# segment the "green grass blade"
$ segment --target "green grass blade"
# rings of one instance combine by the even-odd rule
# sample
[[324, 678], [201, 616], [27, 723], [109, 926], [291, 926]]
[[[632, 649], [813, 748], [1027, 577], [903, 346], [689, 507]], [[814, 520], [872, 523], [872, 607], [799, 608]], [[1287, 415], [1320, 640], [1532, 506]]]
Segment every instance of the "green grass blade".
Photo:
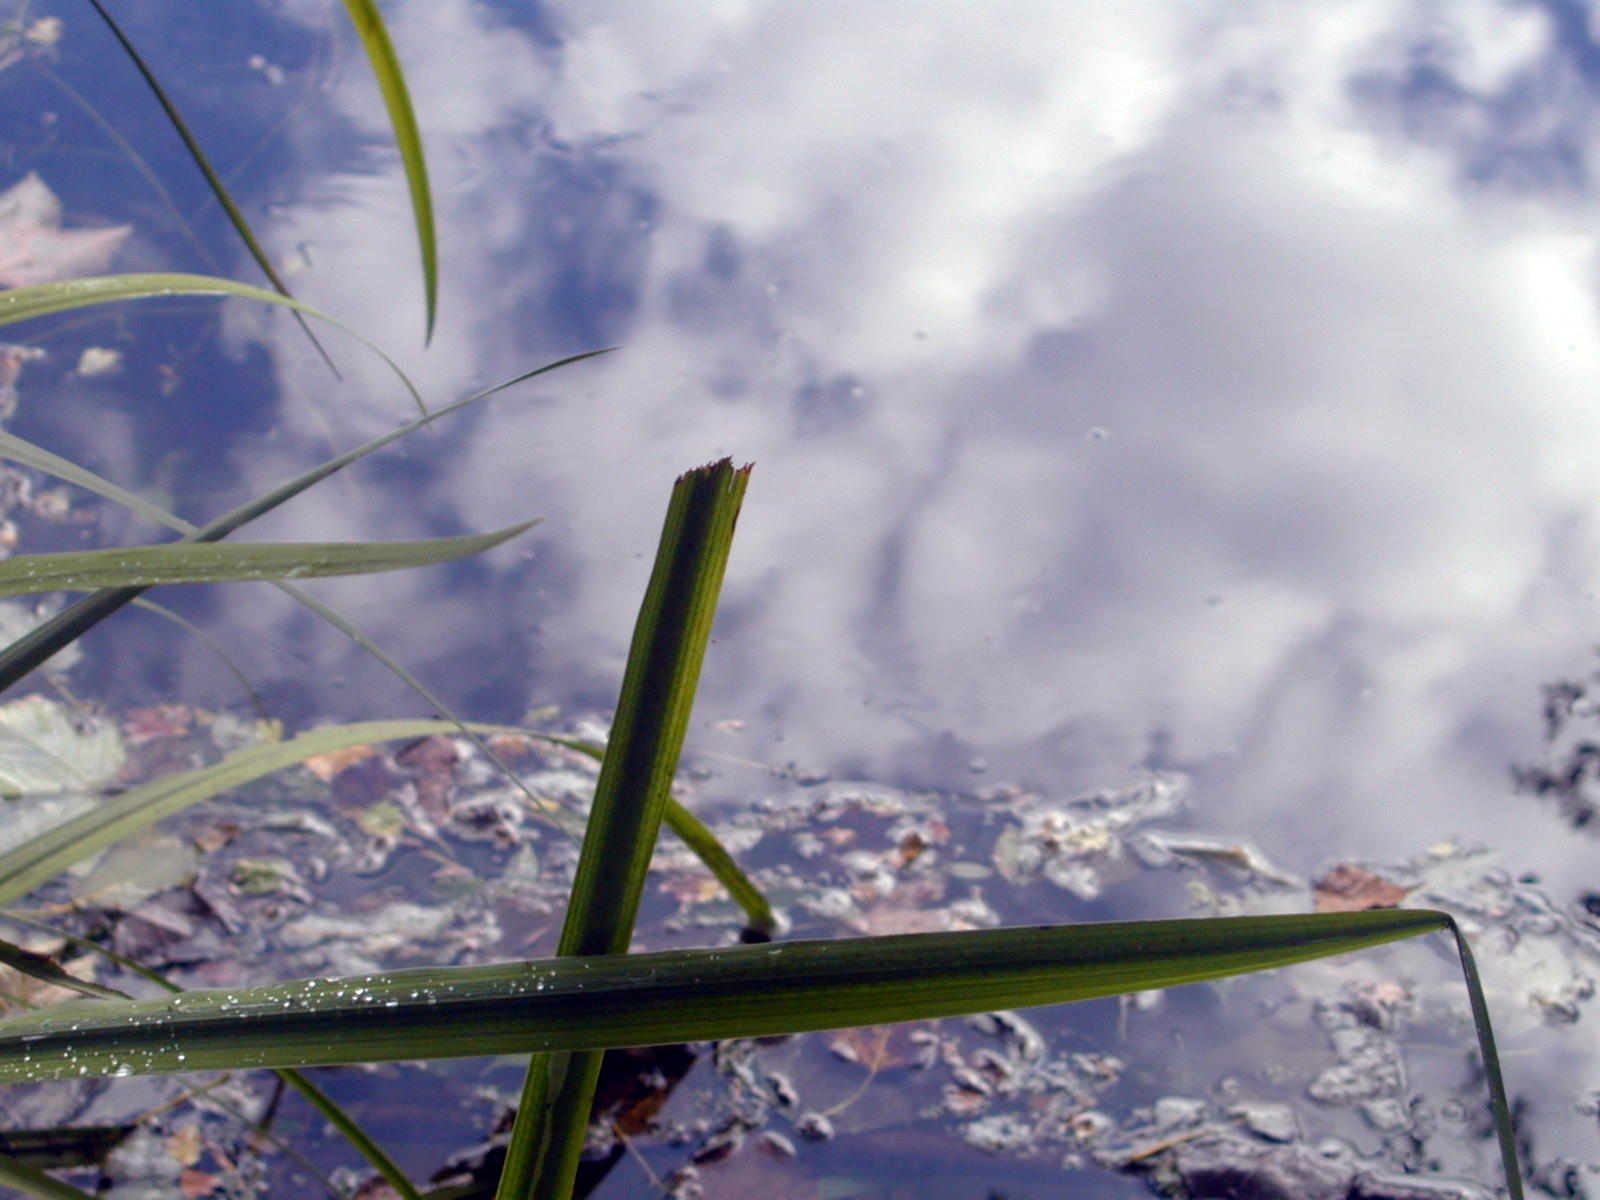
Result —
[[[651, 576], [635, 627], [616, 712], [605, 752], [557, 954], [567, 956], [626, 953], [684, 738], [749, 470], [724, 460], [686, 473], [675, 483]], [[533, 1058], [497, 1192], [499, 1200], [513, 1200], [526, 1194], [562, 1200], [570, 1194], [600, 1067], [600, 1051]]]
[[[281, 296], [292, 298], [290, 291], [256, 238], [246, 219], [195, 138], [186, 122], [159, 81], [135, 46], [99, 0], [88, 1], [108, 27], [150, 89], [236, 231], [260, 269]], [[296, 310], [293, 315], [331, 371], [338, 378], [339, 372], [331, 357], [306, 322], [304, 314]]]
[[[455, 732], [454, 722], [415, 719], [358, 723], [309, 731], [287, 742], [247, 747], [211, 766], [169, 775], [109, 798], [94, 809], [53, 828], [0, 856], [0, 905], [12, 903], [75, 862], [178, 811], [318, 754], [373, 742]], [[478, 725], [478, 732], [524, 732], [511, 727]]]
[[410, 191], [423, 272], [426, 318], [425, 342], [431, 341], [436, 317], [438, 277], [437, 253], [431, 192], [419, 128], [402, 71], [390, 38], [374, 0], [346, 0], [346, 8], [364, 46], [387, 108]]
[[11, 433], [0, 430], [0, 455], [76, 485], [126, 507], [148, 520], [184, 532], [190, 532], [194, 527], [172, 516], [159, 507], [105, 479], [95, 473]]
[[1461, 952], [1512, 1199], [1522, 1198], [1506, 1095], [1487, 1011], [1471, 954], [1449, 914], [1432, 910], [1386, 909], [1352, 913], [1130, 922], [906, 935], [399, 971], [344, 979], [308, 980], [226, 992], [194, 992], [173, 1000], [76, 1001], [0, 1021], [0, 1083], [60, 1077], [593, 1049], [758, 1036], [905, 1021], [1126, 994], [1283, 966], [1436, 931], [1453, 931]]
[[1455, 942], [1466, 983], [1473, 1020], [1479, 1043], [1480, 1053], [1490, 1093], [1490, 1102], [1510, 1200], [1524, 1200], [1514, 1128], [1511, 1121], [1511, 1108], [1507, 1097], [1492, 1025], [1476, 962], [1465, 935], [1457, 922], [1451, 919], [1449, 928]]
[[0, 1083], [69, 1076], [288, 1066], [592, 1049], [770, 1035], [911, 1020], [1096, 998], [1235, 975], [1352, 951], [1448, 927], [1448, 915], [1430, 910], [1376, 910], [1356, 913], [1105, 923], [857, 938], [405, 970], [338, 979], [315, 979], [138, 1001], [75, 1001], [0, 1020]]
[[220, 277], [179, 273], [138, 273], [93, 277], [14, 288], [0, 293], [0, 326], [96, 304], [174, 295], [225, 295], [271, 303], [324, 320], [362, 342], [390, 367], [424, 415], [428, 412], [413, 383], [397, 363], [374, 344], [334, 318], [290, 296]]
[[[570, 356], [510, 379], [420, 418], [316, 467], [200, 528], [135, 497], [98, 476], [11, 435], [0, 435], [0, 453], [71, 481], [132, 508], [198, 542], [217, 541], [235, 529], [346, 466], [441, 417], [517, 383], [574, 362], [609, 352], [603, 349]], [[141, 587], [103, 590], [76, 602], [0, 652], [0, 692], [10, 687], [142, 592]], [[304, 592], [292, 592], [305, 604]]]
[[530, 521], [490, 533], [411, 541], [353, 543], [200, 543], [185, 541], [152, 546], [18, 556], [0, 562], [0, 597], [55, 591], [184, 583], [301, 578], [370, 573], [440, 563], [482, 552], [526, 530], [536, 522]]
[[747, 928], [753, 933], [764, 936], [772, 934], [776, 927], [776, 918], [764, 895], [744, 873], [712, 831], [693, 813], [669, 797], [664, 814], [665, 823], [697, 856], [745, 913]]
[[56, 1179], [40, 1170], [4, 1156], [0, 1156], [0, 1183], [41, 1200], [95, 1200], [93, 1195]]
[[277, 1073], [293, 1088], [368, 1161], [404, 1200], [423, 1200], [420, 1193], [401, 1169], [364, 1130], [304, 1074], [291, 1068], [282, 1068]]

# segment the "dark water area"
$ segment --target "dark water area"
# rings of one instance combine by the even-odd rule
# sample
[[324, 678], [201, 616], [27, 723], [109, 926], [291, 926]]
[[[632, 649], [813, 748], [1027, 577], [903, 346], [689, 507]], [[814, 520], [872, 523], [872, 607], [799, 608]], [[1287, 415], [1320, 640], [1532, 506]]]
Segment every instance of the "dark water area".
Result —
[[[418, 539], [544, 519], [514, 543], [466, 563], [312, 586], [470, 720], [604, 724], [672, 477], [723, 454], [756, 464], [687, 751], [694, 798], [773, 887], [796, 936], [833, 936], [931, 919], [1004, 924], [1308, 909], [1331, 868], [1358, 863], [1475, 922], [1543, 1192], [1595, 1195], [1594, 842], [1571, 826], [1593, 784], [1582, 772], [1535, 798], [1526, 769], [1584, 763], [1597, 639], [1600, 334], [1591, 269], [1600, 209], [1585, 171], [1596, 114], [1587, 34], [1549, 7], [1475, 1], [1443, 15], [1409, 2], [1325, 22], [1206, 3], [929, 11], [911, 27], [892, 7], [385, 3], [424, 130], [439, 215], [441, 324], [425, 346], [415, 231], [381, 102], [340, 7], [299, 0], [180, 7], [141, 1], [116, 8], [298, 295], [372, 340], [438, 405], [560, 356], [615, 345], [618, 352], [518, 386], [302, 495], [250, 531], [264, 540]], [[837, 1104], [863, 1072], [821, 1036], [694, 1067], [597, 1195], [650, 1196], [767, 1087], [738, 1147], [700, 1170], [705, 1196], [745, 1194], [763, 1177], [801, 1197], [1144, 1195], [1143, 1150], [1217, 1126], [1277, 1155], [1254, 1179], [1403, 1196], [1377, 1175], [1494, 1180], [1449, 961], [1431, 949], [1039, 1016], [1051, 1054], [1002, 1068], [1004, 1035], [946, 1021], [837, 1114], [835, 1140], [807, 1142], [763, 1073], [793, 1069]], [[173, 297], [60, 314], [0, 331], [27, 351], [8, 428], [198, 522], [415, 415], [384, 360], [343, 332], [312, 322], [341, 379], [285, 312], [232, 299]], [[457, 961], [550, 952], [569, 853], [519, 817], [484, 837], [410, 832], [374, 867], [362, 819], [389, 794], [345, 783], [271, 802], [328, 821], [338, 836], [283, 832], [234, 799], [200, 820], [245, 828], [200, 876], [248, 915], [219, 944], [277, 977], [352, 967], [367, 953], [352, 934], [294, 944], [308, 901], [352, 922], [464, 906], [420, 943]], [[88, 8], [32, 2], [0, 15], [0, 191], [35, 175], [61, 201], [65, 231], [130, 230], [94, 272], [181, 271], [260, 279], [134, 70]], [[261, 584], [154, 592], [218, 641], [287, 728], [427, 713], [429, 707], [343, 637]], [[482, 1136], [516, 1093], [515, 1064], [474, 1062], [325, 1071], [327, 1086], [421, 1177]], [[63, 685], [114, 718], [167, 702], [253, 719], [249, 695], [213, 651], [151, 614], [125, 612], [92, 634]], [[108, 502], [77, 496], [68, 511], [16, 510], [20, 551], [138, 543], [165, 536]], [[737, 925], [668, 861], [641, 920], [652, 945], [711, 944]], [[294, 864], [306, 892], [240, 900], [237, 862], [279, 856]], [[284, 1126], [324, 1170], [355, 1162], [292, 1097]], [[949, 836], [934, 867], [892, 860], [900, 823], [938, 819]], [[25, 223], [0, 221], [0, 285], [11, 285]], [[883, 789], [885, 805], [811, 802], [830, 788]], [[1130, 796], [1178, 779], [1183, 801], [1155, 812]], [[1560, 723], [1541, 711], [1558, 680], [1580, 683]], [[449, 888], [506, 881], [510, 899], [460, 901]], [[280, 1155], [266, 1195], [301, 1189]], [[460, 778], [464, 806], [493, 789], [486, 775]], [[1185, 1187], [1216, 1167], [1174, 1154]]]

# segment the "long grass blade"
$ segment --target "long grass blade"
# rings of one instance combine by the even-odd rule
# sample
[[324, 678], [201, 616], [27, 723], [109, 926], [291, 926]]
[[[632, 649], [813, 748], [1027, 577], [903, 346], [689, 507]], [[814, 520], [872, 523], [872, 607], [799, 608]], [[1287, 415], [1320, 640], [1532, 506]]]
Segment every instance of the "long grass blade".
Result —
[[1506, 1178], [1510, 1200], [1524, 1200], [1519, 1166], [1515, 1132], [1511, 1119], [1511, 1108], [1506, 1092], [1492, 1024], [1475, 959], [1467, 939], [1459, 924], [1452, 919], [1449, 924], [1466, 982], [1471, 1010], [1490, 1096], [1490, 1104]]
[[138, 1001], [74, 1001], [0, 1020], [0, 1083], [68, 1076], [287, 1066], [576, 1050], [772, 1035], [1074, 1001], [1171, 986], [1283, 966], [1448, 928], [1449, 916], [1433, 910], [1377, 910], [1355, 913], [1103, 923], [843, 939], [402, 970], [363, 976], [299, 981]]
[[[600, 773], [557, 953], [566, 956], [626, 953], [688, 723], [728, 555], [750, 470], [725, 460], [686, 473], [675, 483], [651, 576], [635, 627], [616, 712]], [[497, 1193], [499, 1200], [515, 1200], [527, 1194], [561, 1200], [570, 1194], [603, 1055], [596, 1050], [536, 1057], [531, 1062]]]
[[367, 339], [325, 313], [290, 296], [220, 277], [179, 273], [136, 273], [93, 277], [14, 288], [0, 293], [0, 326], [95, 304], [173, 295], [224, 295], [273, 303], [324, 320], [357, 339], [382, 358], [404, 386], [422, 414], [428, 411], [411, 380], [392, 358]]
[[364, 46], [387, 108], [410, 191], [423, 273], [426, 319], [425, 342], [431, 341], [436, 317], [438, 278], [437, 252], [431, 191], [419, 128], [402, 71], [390, 37], [373, 0], [346, 0], [346, 8]]
[[[361, 722], [312, 730], [286, 742], [247, 747], [210, 766], [169, 775], [111, 797], [93, 809], [55, 827], [0, 856], [0, 905], [10, 904], [77, 861], [176, 812], [315, 755], [374, 742], [455, 732], [455, 722], [425, 719]], [[515, 727], [480, 725], [473, 728], [480, 733], [525, 733]]]
[[309, 980], [227, 992], [188, 993], [168, 1001], [77, 1001], [0, 1020], [0, 1083], [55, 1077], [575, 1050], [773, 1035], [1075, 1001], [1225, 977], [1346, 953], [1428, 932], [1451, 931], [1461, 956], [1512, 1199], [1523, 1197], [1509, 1107], [1486, 1004], [1470, 950], [1450, 914], [1432, 910], [1385, 909], [1351, 913], [1129, 922], [905, 935], [398, 971], [343, 979]]
[[[153, 94], [239, 236], [260, 269], [280, 295], [292, 298], [291, 293], [255, 236], [249, 224], [168, 94], [135, 46], [99, 0], [88, 0], [125, 52]], [[339, 378], [337, 366], [305, 320], [305, 313], [294, 311], [293, 316], [334, 375]]]
[[147, 587], [164, 584], [319, 577], [371, 573], [445, 562], [485, 551], [530, 528], [536, 522], [530, 521], [489, 533], [412, 541], [324, 543], [200, 543], [185, 541], [150, 546], [17, 556], [0, 562], [0, 597], [64, 590], [83, 590], [129, 586]]

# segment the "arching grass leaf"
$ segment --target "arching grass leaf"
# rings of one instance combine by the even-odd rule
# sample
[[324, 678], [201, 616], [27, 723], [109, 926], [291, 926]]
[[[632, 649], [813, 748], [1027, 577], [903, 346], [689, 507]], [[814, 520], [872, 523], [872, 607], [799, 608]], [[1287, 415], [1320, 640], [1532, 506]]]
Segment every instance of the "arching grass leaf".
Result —
[[419, 128], [402, 71], [390, 38], [374, 0], [346, 0], [346, 8], [364, 46], [385, 102], [404, 168], [411, 197], [423, 272], [426, 321], [425, 340], [431, 340], [436, 317], [438, 277], [437, 253], [431, 192]]
[[216, 276], [175, 273], [138, 273], [90, 277], [16, 288], [0, 293], [0, 326], [86, 306], [119, 301], [178, 295], [224, 295], [272, 303], [324, 320], [361, 341], [391, 368], [424, 416], [428, 411], [414, 385], [398, 364], [374, 344], [329, 315], [290, 296]]
[[530, 521], [490, 533], [414, 541], [353, 543], [210, 543], [178, 542], [155, 546], [18, 556], [0, 562], [0, 597], [51, 591], [184, 583], [317, 577], [378, 572], [442, 562], [482, 552], [526, 530], [536, 522]]

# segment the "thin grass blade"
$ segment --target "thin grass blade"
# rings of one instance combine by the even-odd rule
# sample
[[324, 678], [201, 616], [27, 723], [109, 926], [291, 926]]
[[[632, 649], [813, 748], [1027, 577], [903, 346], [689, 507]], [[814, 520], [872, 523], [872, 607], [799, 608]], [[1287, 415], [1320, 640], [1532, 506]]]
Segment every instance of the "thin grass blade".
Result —
[[152, 546], [18, 556], [0, 562], [0, 597], [46, 592], [129, 586], [148, 587], [162, 584], [303, 578], [372, 573], [445, 562], [485, 551], [530, 528], [534, 520], [489, 533], [412, 541], [353, 543], [199, 543], [186, 541]]
[[0, 293], [0, 326], [82, 307], [111, 302], [177, 295], [224, 295], [273, 303], [324, 320], [362, 342], [390, 367], [424, 416], [428, 411], [413, 383], [396, 362], [370, 341], [327, 314], [292, 297], [220, 277], [178, 273], [137, 273], [91, 277], [10, 289]]
[[[557, 953], [564, 956], [626, 953], [685, 735], [731, 543], [751, 468], [735, 469], [727, 459], [683, 474], [674, 486], [653, 569], [636, 623], [615, 717], [604, 756]], [[513, 1200], [527, 1194], [561, 1200], [570, 1194], [603, 1055], [596, 1050], [536, 1057], [531, 1062], [497, 1191], [498, 1200]]]
[[1457, 922], [1452, 919], [1448, 927], [1454, 939], [1467, 987], [1474, 1026], [1478, 1038], [1481, 1058], [1490, 1094], [1490, 1105], [1511, 1200], [1524, 1200], [1515, 1133], [1492, 1025], [1476, 962], [1467, 938]]
[[[258, 241], [244, 216], [168, 94], [135, 46], [99, 0], [88, 0], [130, 59], [156, 99], [236, 231], [260, 269], [281, 296], [292, 298], [292, 294]], [[296, 310], [293, 315], [333, 374], [339, 378], [337, 366], [305, 320], [305, 314]]]
[[438, 278], [437, 252], [431, 191], [419, 128], [402, 71], [390, 37], [373, 0], [346, 0], [346, 8], [364, 46], [388, 111], [410, 191], [423, 273], [426, 319], [425, 342], [431, 341], [436, 317]]
[[238, 682], [246, 697], [260, 719], [270, 719], [271, 715], [257, 689], [234, 658], [214, 639], [206, 631], [170, 609], [140, 596], [131, 603], [136, 607], [160, 617], [179, 627], [202, 644], [216, 656], [225, 668]]

